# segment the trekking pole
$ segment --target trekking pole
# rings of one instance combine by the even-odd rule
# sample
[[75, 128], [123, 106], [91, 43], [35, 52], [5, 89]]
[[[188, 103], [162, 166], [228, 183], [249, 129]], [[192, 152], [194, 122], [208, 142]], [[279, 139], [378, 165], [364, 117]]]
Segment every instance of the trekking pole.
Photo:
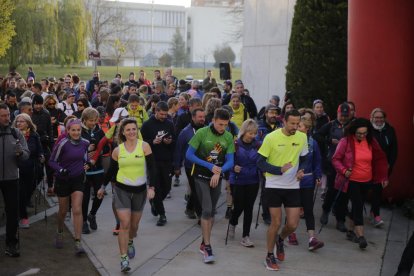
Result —
[[228, 221], [227, 232], [226, 234], [225, 245], [227, 245], [229, 232], [230, 223], [231, 217]]
[[315, 203], [316, 199], [319, 187], [319, 185], [316, 185], [316, 187], [313, 199], [313, 206]]
[[[330, 213], [333, 208], [336, 204], [339, 197], [346, 182], [346, 180], [344, 180], [340, 188], [337, 193], [333, 202], [328, 212], [328, 217]], [[320, 234], [323, 228], [324, 224], [321, 224], [320, 230], [319, 230], [318, 234]]]
[[256, 220], [255, 228], [256, 230], [259, 224], [258, 222], [259, 220], [259, 216], [261, 204], [262, 204], [261, 197], [260, 198], [258, 208]]

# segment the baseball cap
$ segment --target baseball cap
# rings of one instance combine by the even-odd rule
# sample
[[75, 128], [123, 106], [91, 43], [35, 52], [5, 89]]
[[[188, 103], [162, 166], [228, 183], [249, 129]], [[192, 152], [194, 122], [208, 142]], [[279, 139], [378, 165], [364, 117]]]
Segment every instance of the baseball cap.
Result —
[[112, 117], [111, 116], [110, 122], [113, 123], [117, 122], [119, 119], [124, 118], [129, 116], [128, 112], [124, 107], [120, 107], [116, 109], [115, 110]]
[[265, 108], [265, 112], [268, 112], [270, 110], [277, 110], [280, 115], [280, 107], [279, 109], [276, 105], [270, 104], [268, 104]]
[[345, 102], [341, 104], [338, 107], [337, 112], [341, 114], [343, 116], [349, 116], [350, 112], [350, 108], [348, 104]]

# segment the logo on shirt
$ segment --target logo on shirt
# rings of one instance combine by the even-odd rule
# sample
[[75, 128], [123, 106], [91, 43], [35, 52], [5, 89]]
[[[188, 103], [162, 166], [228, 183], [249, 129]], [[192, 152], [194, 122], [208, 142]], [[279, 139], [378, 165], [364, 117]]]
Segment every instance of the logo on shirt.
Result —
[[218, 157], [219, 155], [223, 150], [222, 146], [218, 143], [214, 146], [214, 147], [212, 151], [210, 151], [210, 153], [208, 157], [206, 158], [208, 162], [214, 164], [218, 164]]
[[292, 146], [295, 147], [300, 145], [301, 144], [295, 143], [293, 141]]

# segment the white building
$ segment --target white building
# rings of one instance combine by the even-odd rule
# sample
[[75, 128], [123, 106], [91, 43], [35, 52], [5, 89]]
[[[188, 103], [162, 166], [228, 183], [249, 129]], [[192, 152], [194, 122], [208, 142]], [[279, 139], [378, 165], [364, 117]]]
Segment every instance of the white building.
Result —
[[244, 27], [243, 44], [242, 67], [242, 78], [246, 87], [250, 90], [251, 94], [259, 108], [267, 104], [271, 95], [279, 95], [282, 100], [285, 93], [286, 68], [288, 57], [288, 47], [295, 4], [297, 0], [244, 0]]

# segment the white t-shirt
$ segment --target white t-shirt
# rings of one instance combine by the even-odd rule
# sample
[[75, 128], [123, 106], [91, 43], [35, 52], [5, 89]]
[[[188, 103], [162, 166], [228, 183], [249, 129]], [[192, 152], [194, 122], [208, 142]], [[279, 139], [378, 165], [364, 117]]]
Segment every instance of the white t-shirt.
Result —
[[71, 104], [69, 104], [65, 101], [61, 101], [63, 102], [58, 103], [58, 108], [62, 110], [67, 116], [72, 115], [76, 110], [77, 112], [77, 105], [75, 103]]

